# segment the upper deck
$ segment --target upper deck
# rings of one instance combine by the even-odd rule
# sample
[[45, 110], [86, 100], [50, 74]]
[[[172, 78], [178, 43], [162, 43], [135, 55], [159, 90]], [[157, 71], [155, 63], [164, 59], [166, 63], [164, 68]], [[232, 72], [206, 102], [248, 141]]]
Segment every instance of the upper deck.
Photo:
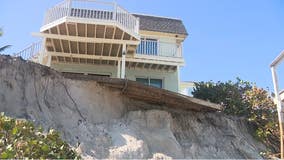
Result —
[[109, 2], [94, 0], [66, 0], [62, 2], [47, 10], [45, 16], [43, 25], [40, 30], [42, 32], [64, 22], [70, 23], [70, 22], [94, 24], [108, 25], [112, 25], [117, 27], [138, 39], [139, 39], [139, 19], [131, 14], [120, 6], [114, 2]]

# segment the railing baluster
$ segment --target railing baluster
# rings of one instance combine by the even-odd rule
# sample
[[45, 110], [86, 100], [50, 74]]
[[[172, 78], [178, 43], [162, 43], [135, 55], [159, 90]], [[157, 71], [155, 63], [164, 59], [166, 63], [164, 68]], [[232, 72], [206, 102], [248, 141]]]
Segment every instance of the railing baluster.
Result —
[[18, 53], [14, 54], [14, 56], [18, 57], [22, 57], [24, 59], [28, 60], [35, 57], [40, 51], [42, 49], [41, 46], [42, 42], [36, 42], [38, 43], [34, 43]]
[[181, 48], [178, 47], [176, 43], [165, 42], [161, 42], [154, 40], [141, 39], [141, 41], [137, 48], [136, 53], [138, 54], [155, 56], [159, 56], [176, 57], [181, 57]]

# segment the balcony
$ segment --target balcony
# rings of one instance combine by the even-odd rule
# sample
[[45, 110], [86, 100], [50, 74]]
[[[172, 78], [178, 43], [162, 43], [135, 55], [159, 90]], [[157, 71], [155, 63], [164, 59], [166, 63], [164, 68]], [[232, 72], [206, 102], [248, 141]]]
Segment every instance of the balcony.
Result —
[[136, 53], [142, 55], [154, 56], [171, 57], [182, 57], [181, 51], [181, 47], [175, 43], [164, 42], [160, 42], [154, 39], [142, 39], [136, 50]]
[[43, 26], [40, 31], [43, 31], [54, 26], [58, 21], [58, 23], [63, 22], [75, 20], [82, 20], [85, 22], [114, 25], [127, 32], [135, 37], [139, 38], [139, 19], [134, 16], [120, 6], [113, 2], [106, 2], [94, 0], [66, 0], [47, 10], [45, 17]]
[[182, 56], [182, 49], [181, 44], [166, 42], [162, 42], [155, 39], [152, 39], [142, 38], [136, 50], [135, 58], [147, 59], [158, 60], [176, 62], [178, 62], [182, 64], [184, 63], [184, 60]]

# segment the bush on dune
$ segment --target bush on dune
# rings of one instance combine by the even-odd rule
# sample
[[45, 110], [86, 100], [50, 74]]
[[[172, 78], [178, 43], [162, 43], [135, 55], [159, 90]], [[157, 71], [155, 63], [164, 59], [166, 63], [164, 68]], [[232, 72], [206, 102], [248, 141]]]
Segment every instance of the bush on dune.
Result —
[[3, 159], [27, 158], [42, 159], [74, 159], [81, 158], [71, 148], [68, 144], [61, 139], [59, 133], [52, 129], [48, 133], [44, 133], [40, 127], [36, 128], [33, 123], [25, 120], [19, 120], [11, 118], [6, 116], [2, 113], [0, 116], [0, 158]]

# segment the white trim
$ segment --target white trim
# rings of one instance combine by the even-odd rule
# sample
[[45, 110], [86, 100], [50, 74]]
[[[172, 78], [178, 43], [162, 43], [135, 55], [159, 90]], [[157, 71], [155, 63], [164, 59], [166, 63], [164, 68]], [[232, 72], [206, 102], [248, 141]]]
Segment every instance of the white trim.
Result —
[[140, 33], [140, 37], [147, 38], [159, 39], [164, 38], [171, 39], [176, 41], [177, 40], [183, 40], [186, 38], [178, 37], [174, 37], [163, 35], [157, 35], [149, 34], [145, 33], [147, 34], [143, 33]]
[[139, 54], [135, 54], [134, 58], [141, 59], [153, 60], [158, 61], [174, 62], [179, 64], [182, 65], [184, 64], [184, 59], [181, 57], [172, 57], [160, 56], [144, 55]]
[[160, 16], [148, 14], [142, 13], [131, 13], [132, 15], [135, 14], [139, 16], [137, 16], [133, 15], [137, 18], [140, 18], [139, 15], [143, 16], [147, 16], [159, 18], [165, 18], [175, 20], [182, 20], [179, 18], [170, 17], [164, 16]]
[[56, 20], [48, 24], [44, 25], [40, 28], [40, 32], [42, 32], [56, 26], [57, 25], [58, 25], [65, 22], [67, 17], [63, 17], [61, 18]]

